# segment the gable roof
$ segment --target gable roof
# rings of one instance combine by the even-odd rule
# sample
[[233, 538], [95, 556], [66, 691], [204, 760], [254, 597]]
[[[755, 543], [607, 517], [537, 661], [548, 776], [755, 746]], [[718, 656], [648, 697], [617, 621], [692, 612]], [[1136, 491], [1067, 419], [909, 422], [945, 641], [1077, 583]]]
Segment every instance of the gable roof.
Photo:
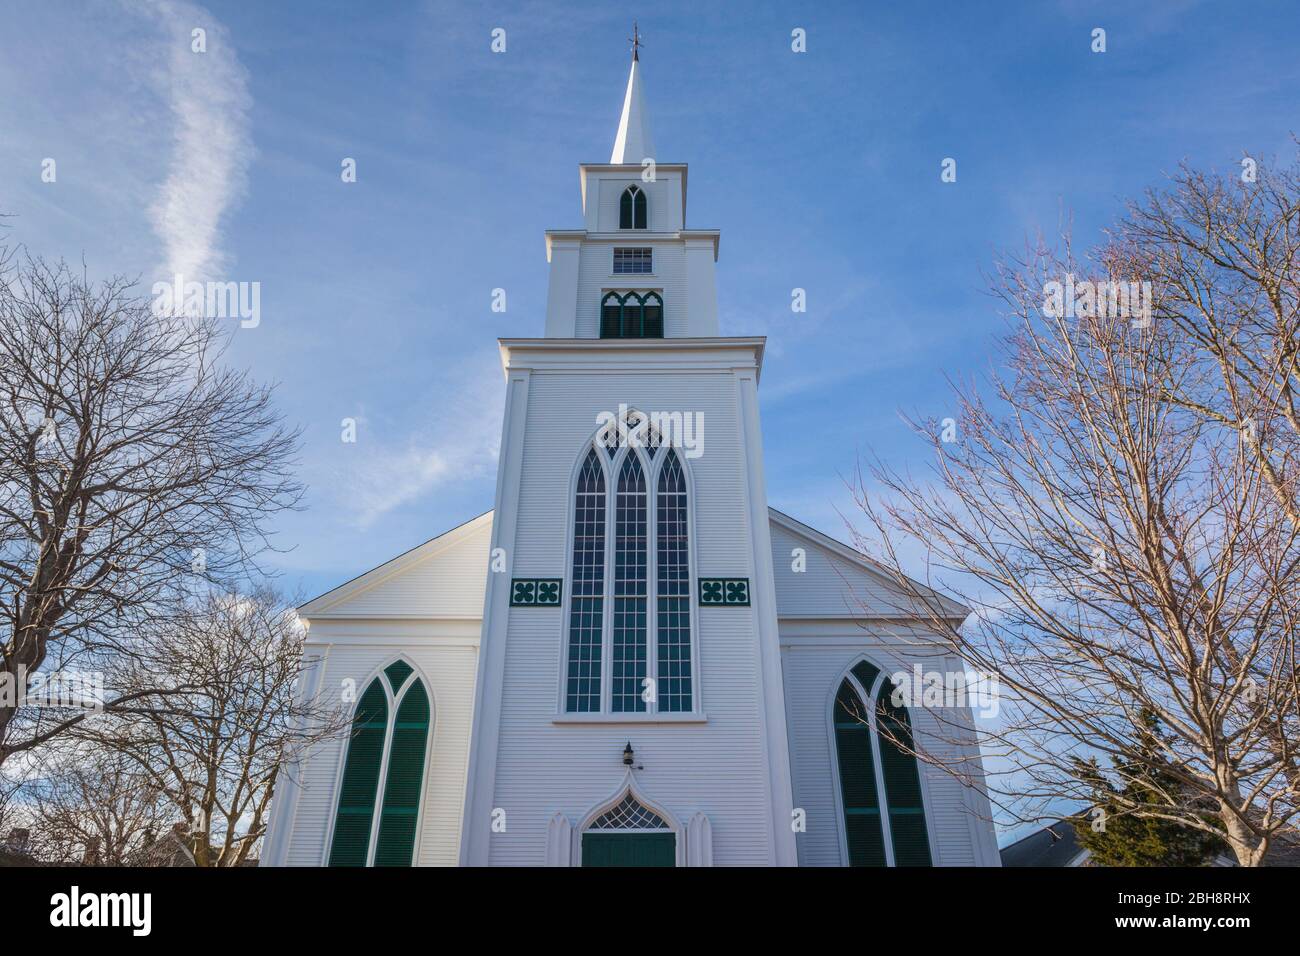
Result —
[[298, 609], [300, 616], [308, 618], [323, 615], [361, 593], [384, 582], [423, 561], [460, 542], [485, 526], [492, 524], [493, 511], [489, 510], [424, 542], [388, 561], [308, 601]]
[[[899, 591], [899, 585], [895, 576], [865, 554], [821, 532], [774, 508], [769, 507], [769, 520], [789, 533], [831, 553], [848, 564], [864, 572], [874, 580], [890, 590]], [[933, 600], [948, 620], [963, 620], [971, 613], [970, 609], [908, 576], [908, 584], [927, 600]]]
[[[494, 512], [489, 510], [424, 542], [388, 561], [310, 600], [299, 608], [299, 614], [305, 618], [330, 616], [330, 612], [361, 594], [397, 576], [418, 564], [463, 541], [469, 536], [491, 524]], [[769, 507], [769, 520], [775, 525], [866, 574], [886, 588], [897, 591], [899, 585], [892, 575], [867, 556], [784, 513]], [[933, 599], [951, 620], [962, 620], [971, 612], [967, 608], [923, 584], [908, 578], [912, 586], [927, 599]]]
[[1058, 820], [1039, 829], [1000, 850], [1001, 864], [1005, 867], [1065, 867], [1078, 865], [1081, 855], [1087, 853], [1079, 844], [1074, 826], [1067, 820]]

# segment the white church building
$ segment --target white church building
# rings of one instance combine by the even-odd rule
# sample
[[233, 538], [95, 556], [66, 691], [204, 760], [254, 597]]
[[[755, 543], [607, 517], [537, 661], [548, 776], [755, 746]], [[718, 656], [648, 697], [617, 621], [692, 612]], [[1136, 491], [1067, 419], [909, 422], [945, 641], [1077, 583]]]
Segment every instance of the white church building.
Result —
[[[610, 161], [580, 166], [582, 226], [546, 232], [549, 287], [544, 336], [499, 340], [506, 392], [494, 508], [307, 603], [299, 612], [308, 626], [303, 694], [349, 709], [352, 733], [318, 744], [280, 778], [261, 863], [274, 866], [999, 865], [970, 711], [943, 718], [891, 702], [891, 676], [914, 666], [956, 674], [963, 668], [901, 603], [894, 582], [862, 555], [767, 504], [758, 395], [765, 339], [719, 335], [715, 278], [720, 232], [686, 226], [687, 164], [655, 161], [636, 47]], [[912, 756], [893, 741], [908, 735], [920, 750], [966, 767], [965, 778]], [[948, 601], [953, 620], [968, 612]]]

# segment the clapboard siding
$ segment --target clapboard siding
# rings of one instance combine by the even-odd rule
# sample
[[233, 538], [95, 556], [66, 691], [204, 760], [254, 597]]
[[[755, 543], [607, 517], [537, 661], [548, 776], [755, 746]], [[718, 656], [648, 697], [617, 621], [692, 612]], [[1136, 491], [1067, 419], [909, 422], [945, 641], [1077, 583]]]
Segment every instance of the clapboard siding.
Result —
[[441, 537], [454, 539], [449, 544], [440, 544], [441, 538], [426, 543], [410, 563], [404, 563], [399, 572], [384, 574], [385, 568], [376, 569], [374, 584], [349, 591], [341, 600], [326, 595], [311, 604], [324, 604], [321, 615], [333, 617], [411, 617], [472, 620], [482, 616], [491, 529], [491, 521], [475, 519], [480, 523], [460, 534], [455, 530]]
[[[770, 526], [779, 617], [806, 616], [844, 618], [898, 613], [907, 604], [880, 577], [870, 574], [854, 563], [818, 546], [775, 522]], [[801, 548], [805, 556], [806, 569], [797, 572], [794, 551]]]
[[[350, 714], [353, 706], [343, 700], [344, 687], [351, 687], [358, 697], [373, 674], [400, 656], [412, 663], [429, 688], [433, 709], [433, 734], [425, 774], [423, 809], [416, 858], [417, 865], [456, 865], [458, 855], [477, 650], [477, 630], [459, 627], [449, 632], [446, 625], [386, 622], [327, 622], [312, 624], [309, 652], [325, 656], [318, 700], [323, 706], [336, 707]], [[338, 784], [346, 740], [341, 737], [318, 744], [305, 758], [297, 776], [299, 781], [286, 856], [282, 864], [316, 866], [324, 864], [333, 826]]]
[[[917, 648], [915, 633], [904, 638], [877, 628], [864, 629], [849, 620], [800, 626], [782, 621], [782, 655], [795, 804], [807, 813], [807, 831], [797, 835], [800, 866], [841, 866], [841, 820], [838, 815], [835, 792], [838, 784], [828, 723], [832, 696], [847, 669], [864, 656], [888, 675], [909, 669], [918, 661], [925, 669], [945, 672], [958, 666], [939, 652]], [[941, 768], [922, 762], [919, 766], [932, 838], [932, 857], [936, 866], [996, 865], [996, 851], [987, 800]], [[958, 732], [949, 724], [965, 715], [947, 711], [943, 725], [922, 708], [909, 710], [919, 749], [954, 767], [968, 767], [978, 748], [973, 731]]]
[[[566, 633], [561, 609], [515, 608], [509, 610], [493, 806], [505, 811], [506, 831], [492, 834], [488, 857], [492, 865], [540, 865], [544, 860], [547, 822], [558, 810], [576, 823], [616, 788], [624, 773], [620, 752], [630, 740], [644, 769], [637, 772], [637, 784], [684, 823], [696, 810], [706, 813], [712, 825], [715, 865], [772, 863], [770, 790], [762, 731], [761, 679], [754, 608], [699, 608], [697, 687], [708, 723], [587, 725], [553, 722], [560, 708], [559, 670]], [[516, 573], [526, 577], [567, 575], [570, 487], [574, 466], [602, 411], [616, 412], [620, 401], [640, 410], [700, 412], [705, 422], [703, 456], [689, 460], [694, 514], [693, 536], [699, 575], [754, 577], [743, 448], [734, 377], [728, 372], [664, 372], [624, 374], [533, 372], [525, 421], [514, 553]]]
[[[605, 292], [611, 290], [657, 290], [664, 300], [664, 324], [665, 338], [686, 336], [685, 291], [685, 243], [675, 239], [657, 239], [653, 236], [629, 234], [626, 239], [614, 241], [590, 241], [583, 244], [579, 260], [576, 329], [577, 338], [599, 338], [600, 303]], [[613, 248], [627, 246], [650, 246], [653, 250], [653, 273], [648, 275], [616, 275], [612, 272]]]
[[613, 173], [593, 174], [598, 191], [597, 221], [589, 224], [589, 230], [595, 232], [614, 232], [620, 229], [620, 202], [623, 193], [629, 185], [635, 184], [647, 194], [647, 230], [628, 232], [629, 236], [678, 231], [682, 226], [680, 203], [681, 191], [680, 172], [656, 172], [656, 181], [646, 183], [639, 172], [633, 174]]

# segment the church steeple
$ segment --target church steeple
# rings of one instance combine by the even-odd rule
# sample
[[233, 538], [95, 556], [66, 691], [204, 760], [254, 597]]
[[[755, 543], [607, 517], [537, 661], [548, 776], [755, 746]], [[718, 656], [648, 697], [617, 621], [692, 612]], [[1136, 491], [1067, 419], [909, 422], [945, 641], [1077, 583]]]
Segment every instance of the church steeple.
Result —
[[644, 103], [639, 61], [640, 36], [634, 22], [634, 36], [631, 40], [633, 56], [618, 130], [610, 160], [610, 164], [641, 164], [643, 160], [654, 156], [654, 149]]

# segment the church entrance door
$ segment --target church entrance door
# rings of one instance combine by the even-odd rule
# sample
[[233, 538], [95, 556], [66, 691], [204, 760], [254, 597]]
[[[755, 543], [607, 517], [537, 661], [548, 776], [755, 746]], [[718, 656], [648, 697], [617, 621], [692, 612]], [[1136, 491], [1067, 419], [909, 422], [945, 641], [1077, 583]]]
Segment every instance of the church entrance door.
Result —
[[606, 832], [586, 832], [582, 838], [582, 867], [675, 867], [676, 857], [675, 834], [671, 832], [666, 833]]

